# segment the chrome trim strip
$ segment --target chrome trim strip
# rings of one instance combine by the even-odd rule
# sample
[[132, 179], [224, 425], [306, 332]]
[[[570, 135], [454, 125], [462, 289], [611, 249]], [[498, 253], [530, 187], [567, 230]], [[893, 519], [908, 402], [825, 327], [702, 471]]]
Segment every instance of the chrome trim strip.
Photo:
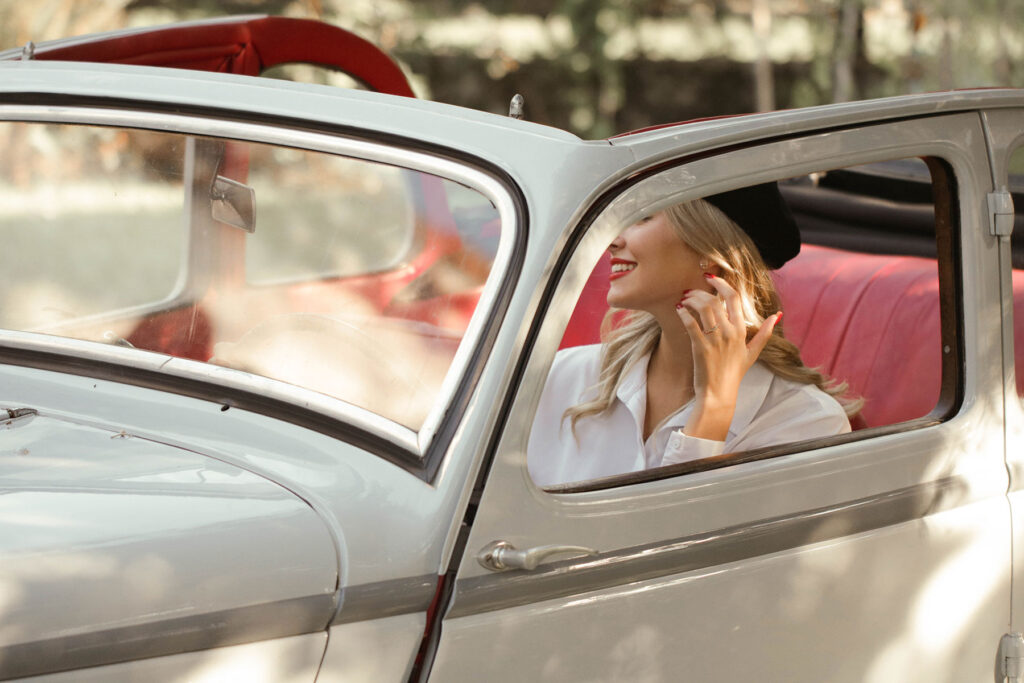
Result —
[[[181, 114], [70, 106], [0, 105], [0, 121], [25, 121], [122, 126], [286, 146], [359, 158], [421, 171], [459, 183], [478, 191], [494, 204], [502, 223], [496, 255], [476, 308], [441, 386], [433, 408], [418, 432], [358, 407], [302, 388], [249, 374], [173, 357], [157, 368], [132, 362], [119, 354], [95, 353], [69, 346], [65, 351], [93, 359], [149, 369], [184, 378], [228, 386], [290, 403], [354, 425], [421, 458], [425, 455], [470, 364], [472, 355], [491, 316], [502, 282], [510, 267], [518, 224], [514, 201], [500, 182], [484, 172], [441, 157], [338, 135], [223, 119], [200, 118]], [[0, 329], [0, 345], [62, 353], [53, 342], [42, 344], [13, 332]]]
[[5, 680], [116, 663], [257, 641], [323, 631], [333, 610], [333, 593], [285, 600], [222, 611], [163, 620], [151, 623], [123, 626], [45, 640], [0, 646], [0, 680]]
[[339, 612], [331, 625], [381, 618], [403, 614], [427, 611], [438, 589], [439, 575], [427, 575], [356, 585], [343, 588]]
[[548, 564], [538, 571], [504, 572], [457, 580], [454, 604], [446, 618], [454, 618], [571, 596], [630, 583], [710, 568], [733, 562], [843, 537], [917, 519], [958, 504], [969, 489], [964, 479], [954, 476], [845, 503], [677, 539]]

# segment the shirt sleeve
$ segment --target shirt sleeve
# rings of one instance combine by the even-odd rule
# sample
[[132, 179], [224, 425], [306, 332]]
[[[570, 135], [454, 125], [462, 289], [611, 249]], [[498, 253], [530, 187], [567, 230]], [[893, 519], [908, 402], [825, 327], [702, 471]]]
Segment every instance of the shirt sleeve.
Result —
[[721, 454], [725, 449], [726, 442], [710, 440], [687, 435], [681, 430], [676, 430], [669, 437], [662, 460], [661, 465], [667, 465], [690, 461]]

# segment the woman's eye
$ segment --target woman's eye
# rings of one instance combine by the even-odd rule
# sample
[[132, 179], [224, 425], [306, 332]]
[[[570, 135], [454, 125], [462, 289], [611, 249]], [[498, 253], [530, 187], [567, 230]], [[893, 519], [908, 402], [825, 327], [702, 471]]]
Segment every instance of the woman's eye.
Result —
[[645, 223], [651, 220], [653, 216], [644, 216], [637, 222], [640, 223]]

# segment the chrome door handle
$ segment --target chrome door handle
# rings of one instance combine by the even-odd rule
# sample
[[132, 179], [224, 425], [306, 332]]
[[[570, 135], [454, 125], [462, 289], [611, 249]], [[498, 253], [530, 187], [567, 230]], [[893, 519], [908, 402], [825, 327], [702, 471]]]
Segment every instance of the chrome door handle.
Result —
[[573, 553], [588, 556], [597, 554], [596, 550], [582, 546], [568, 545], [550, 545], [540, 546], [524, 550], [518, 550], [510, 543], [506, 541], [495, 541], [483, 547], [477, 555], [478, 562], [484, 567], [493, 571], [502, 571], [514, 569], [533, 570], [544, 560], [550, 556], [563, 553]]

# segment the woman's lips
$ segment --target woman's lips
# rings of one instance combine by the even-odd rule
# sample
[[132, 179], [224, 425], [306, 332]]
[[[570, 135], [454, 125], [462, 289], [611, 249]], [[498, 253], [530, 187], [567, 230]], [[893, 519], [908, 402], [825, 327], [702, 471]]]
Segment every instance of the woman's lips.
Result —
[[635, 262], [614, 258], [611, 261], [611, 271], [609, 277], [610, 281], [618, 279], [627, 275], [637, 266]]

